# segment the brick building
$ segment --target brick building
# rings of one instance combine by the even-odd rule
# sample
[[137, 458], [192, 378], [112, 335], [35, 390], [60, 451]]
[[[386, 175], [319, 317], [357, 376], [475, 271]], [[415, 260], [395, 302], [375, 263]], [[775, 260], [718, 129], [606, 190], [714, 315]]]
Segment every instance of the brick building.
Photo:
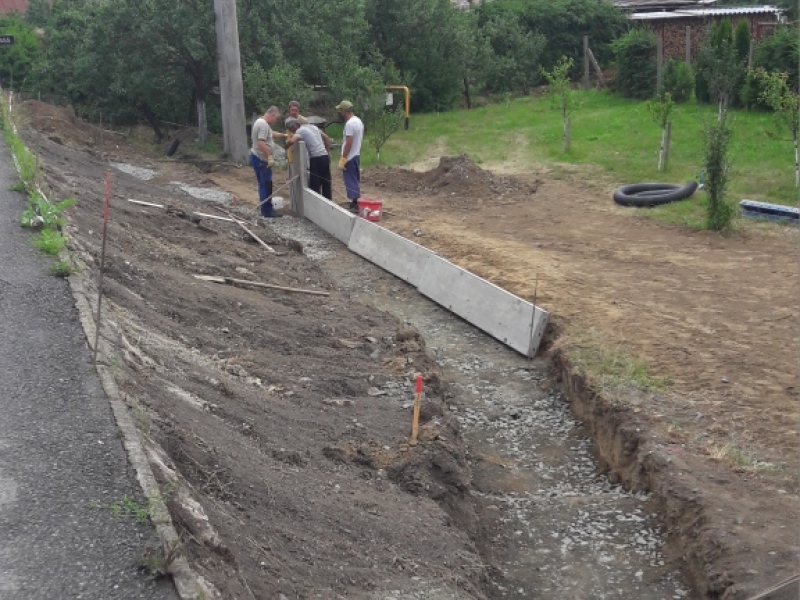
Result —
[[23, 13], [27, 11], [28, 0], [0, 0], [0, 15], [14, 12]]
[[773, 6], [736, 6], [718, 7], [694, 3], [690, 5], [678, 0], [673, 0], [672, 6], [664, 6], [664, 0], [660, 0], [660, 9], [652, 10], [656, 4], [655, 0], [649, 3], [621, 0], [616, 5], [628, 4], [619, 8], [636, 8], [628, 15], [631, 20], [649, 28], [662, 39], [665, 59], [673, 58], [685, 60], [688, 52], [691, 61], [695, 60], [699, 52], [706, 31], [709, 26], [724, 19], [730, 19], [734, 30], [740, 21], [747, 22], [753, 39], [757, 41], [771, 34], [782, 18], [781, 10]]

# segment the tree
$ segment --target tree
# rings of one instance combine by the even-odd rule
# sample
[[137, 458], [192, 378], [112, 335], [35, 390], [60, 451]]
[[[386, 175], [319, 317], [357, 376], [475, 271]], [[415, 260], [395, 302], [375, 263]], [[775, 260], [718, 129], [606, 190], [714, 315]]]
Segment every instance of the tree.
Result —
[[576, 105], [575, 95], [571, 85], [569, 74], [574, 62], [571, 58], [563, 56], [553, 68], [550, 73], [542, 68], [542, 73], [549, 83], [549, 94], [554, 105], [561, 113], [563, 124], [563, 133], [562, 152], [569, 152], [571, 145], [571, 122], [570, 117]]
[[462, 85], [462, 69], [459, 55], [460, 41], [452, 32], [458, 28], [459, 10], [448, 0], [366, 0], [366, 18], [370, 28], [370, 39], [379, 53], [394, 65], [407, 83], [412, 85], [412, 104], [416, 110], [438, 110], [450, 108], [457, 101]]
[[34, 65], [38, 58], [40, 47], [39, 41], [33, 27], [22, 19], [19, 15], [13, 14], [0, 18], [0, 30], [3, 34], [15, 36], [15, 44], [11, 46], [2, 48], [2, 61], [0, 61], [0, 76], [5, 84], [13, 81], [14, 87], [21, 88], [23, 83], [31, 72]]
[[731, 224], [734, 214], [734, 209], [726, 200], [726, 194], [730, 169], [730, 164], [728, 156], [732, 131], [724, 114], [721, 119], [707, 123], [704, 130], [705, 144], [705, 150], [704, 163], [706, 175], [706, 189], [708, 194], [707, 223], [707, 228], [716, 231], [727, 229]]
[[505, 18], [496, 17], [485, 23], [483, 30], [492, 52], [488, 59], [487, 79], [486, 84], [491, 91], [520, 91], [527, 95], [540, 78], [540, 57], [545, 46], [545, 38], [540, 34], [524, 29], [518, 18], [510, 16]]
[[669, 151], [669, 146], [671, 134], [671, 124], [670, 117], [675, 104], [669, 92], [658, 96], [653, 100], [647, 102], [647, 108], [653, 120], [660, 128], [662, 132], [658, 163], [658, 171], [665, 171], [667, 168], [667, 163]]
[[749, 25], [746, 20], [742, 20], [736, 26], [734, 38], [734, 44], [736, 48], [736, 54], [738, 59], [743, 62], [747, 61], [750, 49], [750, 43], [751, 39]]
[[624, 96], [639, 99], [644, 99], [652, 97], [655, 87], [656, 79], [656, 37], [651, 31], [643, 29], [634, 29], [615, 41], [612, 46], [615, 55], [617, 70], [612, 83], [615, 89]]
[[714, 29], [713, 36], [707, 35], [701, 50], [701, 74], [707, 85], [710, 96], [718, 105], [718, 120], [724, 120], [725, 114], [743, 77], [745, 63], [738, 58], [732, 35], [730, 21], [725, 19]]
[[755, 76], [762, 84], [762, 93], [761, 98], [763, 102], [775, 111], [775, 120], [779, 129], [786, 129], [790, 132], [794, 146], [795, 168], [795, 186], [800, 188], [800, 150], [798, 146], [798, 139], [800, 135], [800, 94], [789, 86], [787, 73], [770, 72], [760, 69], [755, 71]]
[[253, 63], [244, 70], [244, 82], [246, 106], [260, 114], [264, 112], [269, 105], [275, 105], [284, 110], [290, 100], [297, 100], [304, 106], [310, 102], [313, 96], [311, 89], [304, 83], [300, 69], [290, 64], [277, 64], [267, 71], [258, 63]]
[[370, 133], [371, 140], [376, 150], [377, 159], [380, 163], [380, 154], [381, 150], [392, 134], [399, 130], [404, 122], [404, 113], [399, 110], [390, 110], [386, 109], [379, 112], [373, 122]]

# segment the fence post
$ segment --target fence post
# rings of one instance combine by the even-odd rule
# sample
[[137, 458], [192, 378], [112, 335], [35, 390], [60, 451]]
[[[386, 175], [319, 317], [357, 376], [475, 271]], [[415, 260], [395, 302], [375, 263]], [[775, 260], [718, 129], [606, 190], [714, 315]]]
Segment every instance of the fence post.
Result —
[[661, 94], [663, 86], [663, 40], [662, 36], [663, 34], [663, 30], [662, 33], [657, 36], [657, 80], [656, 82], [657, 94]]
[[589, 46], [589, 36], [585, 35], [583, 38], [583, 47], [584, 69], [584, 87], [587, 91], [590, 87], [590, 71], [588, 54]]
[[692, 48], [691, 33], [691, 26], [686, 26], [685, 31], [686, 29], [685, 48], [685, 61], [687, 65], [691, 65], [691, 52]]

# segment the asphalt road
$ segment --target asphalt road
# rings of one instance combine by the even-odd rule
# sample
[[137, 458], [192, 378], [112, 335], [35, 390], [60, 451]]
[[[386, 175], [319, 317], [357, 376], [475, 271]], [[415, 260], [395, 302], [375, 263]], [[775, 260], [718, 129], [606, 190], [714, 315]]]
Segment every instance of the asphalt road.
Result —
[[137, 570], [136, 559], [147, 549], [159, 546], [153, 525], [114, 515], [109, 507], [127, 497], [143, 503], [143, 495], [128, 460], [108, 402], [94, 369], [67, 282], [46, 273], [53, 261], [31, 247], [31, 233], [19, 227], [19, 216], [25, 207], [25, 197], [8, 189], [18, 180], [8, 148], [0, 141], [0, 600], [56, 599], [177, 599], [172, 582], [153, 583]]

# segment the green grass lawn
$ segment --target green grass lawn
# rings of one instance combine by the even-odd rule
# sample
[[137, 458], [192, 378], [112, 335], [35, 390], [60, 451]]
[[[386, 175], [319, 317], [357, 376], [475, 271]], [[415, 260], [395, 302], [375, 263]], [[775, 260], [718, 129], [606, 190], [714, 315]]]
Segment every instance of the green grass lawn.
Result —
[[[651, 119], [644, 102], [626, 100], [605, 92], [577, 92], [580, 104], [572, 116], [572, 149], [567, 155], [561, 152], [562, 125], [559, 113], [552, 108], [548, 98], [528, 97], [480, 108], [441, 113], [412, 115], [410, 130], [397, 132], [382, 150], [382, 164], [405, 165], [432, 156], [467, 153], [478, 163], [500, 163], [512, 157], [515, 162], [548, 163], [567, 163], [599, 166], [605, 180], [618, 184], [652, 181], [679, 183], [698, 178], [703, 159], [703, 123], [716, 117], [715, 107], [691, 103], [676, 106], [673, 115], [673, 130], [669, 169], [665, 174], [657, 172], [657, 161], [661, 132]], [[732, 166], [728, 198], [734, 203], [744, 198], [796, 206], [798, 193], [794, 186], [793, 147], [786, 131], [776, 136], [771, 113], [731, 111], [733, 134], [730, 155]], [[646, 210], [647, 214], [661, 220], [697, 227], [704, 223], [705, 193], [699, 192], [689, 201]], [[365, 165], [376, 164], [376, 155], [368, 139], [361, 156]], [[329, 134], [340, 134], [331, 127]]]

